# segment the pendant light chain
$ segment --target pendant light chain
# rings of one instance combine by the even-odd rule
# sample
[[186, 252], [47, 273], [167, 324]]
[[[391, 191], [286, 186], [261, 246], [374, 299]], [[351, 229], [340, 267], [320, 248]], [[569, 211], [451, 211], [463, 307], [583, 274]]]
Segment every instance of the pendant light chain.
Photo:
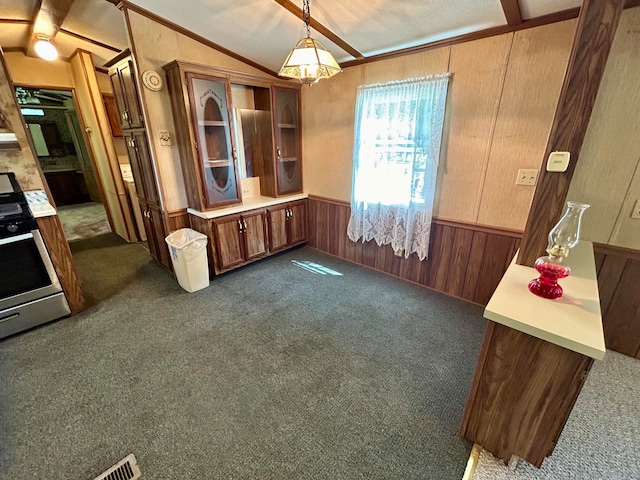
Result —
[[303, 0], [303, 18], [302, 18], [306, 28], [307, 37], [310, 37], [310, 19], [311, 19], [310, 15], [309, 0]]

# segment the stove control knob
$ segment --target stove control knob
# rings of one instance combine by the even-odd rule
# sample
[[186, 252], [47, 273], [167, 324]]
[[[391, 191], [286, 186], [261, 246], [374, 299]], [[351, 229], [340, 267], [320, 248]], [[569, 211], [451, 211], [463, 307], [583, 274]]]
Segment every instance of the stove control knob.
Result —
[[18, 226], [15, 224], [9, 224], [6, 228], [9, 233], [14, 233], [18, 230]]

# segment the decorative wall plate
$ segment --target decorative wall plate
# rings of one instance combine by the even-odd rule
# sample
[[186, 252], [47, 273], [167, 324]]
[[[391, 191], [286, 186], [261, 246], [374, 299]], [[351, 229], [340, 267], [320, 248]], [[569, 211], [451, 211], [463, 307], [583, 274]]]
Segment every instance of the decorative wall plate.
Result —
[[153, 91], [159, 91], [163, 88], [163, 83], [162, 79], [159, 74], [152, 70], [148, 70], [142, 73], [142, 81], [145, 87]]

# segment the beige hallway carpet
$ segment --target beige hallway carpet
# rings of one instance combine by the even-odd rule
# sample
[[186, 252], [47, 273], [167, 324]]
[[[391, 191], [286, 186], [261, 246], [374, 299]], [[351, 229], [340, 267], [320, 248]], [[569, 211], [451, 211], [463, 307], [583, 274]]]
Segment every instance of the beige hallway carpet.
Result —
[[93, 238], [93, 237], [111, 232], [104, 206], [101, 203], [91, 202], [81, 204], [62, 206], [58, 207], [58, 214], [62, 224], [66, 237], [69, 242], [77, 240]]

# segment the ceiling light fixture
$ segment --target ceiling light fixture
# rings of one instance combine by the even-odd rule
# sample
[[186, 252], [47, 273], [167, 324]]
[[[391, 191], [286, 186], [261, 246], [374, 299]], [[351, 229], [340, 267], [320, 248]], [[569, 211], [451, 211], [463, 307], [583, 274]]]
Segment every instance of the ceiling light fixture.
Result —
[[36, 36], [37, 40], [34, 46], [35, 51], [38, 56], [43, 59], [48, 61], [52, 61], [58, 59], [58, 52], [55, 46], [51, 43], [49, 39], [46, 35], [38, 34]]
[[303, 0], [303, 20], [306, 30], [307, 36], [299, 41], [297, 43], [289, 54], [278, 74], [283, 77], [299, 79], [303, 84], [310, 85], [316, 83], [321, 79], [330, 77], [342, 71], [341, 68], [332, 55], [320, 41], [311, 38], [310, 33], [310, 25], [309, 0]]

